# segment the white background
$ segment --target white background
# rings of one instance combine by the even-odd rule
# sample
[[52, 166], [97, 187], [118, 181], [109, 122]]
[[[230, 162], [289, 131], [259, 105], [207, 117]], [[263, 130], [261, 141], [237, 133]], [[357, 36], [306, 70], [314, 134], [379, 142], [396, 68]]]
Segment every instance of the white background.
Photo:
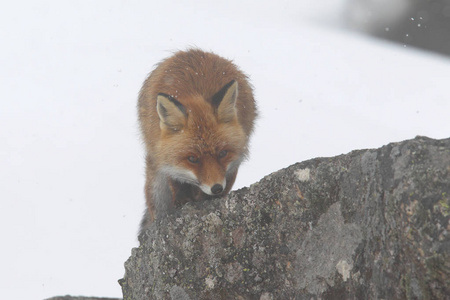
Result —
[[355, 149], [377, 148], [385, 144], [424, 135], [434, 138], [450, 137], [450, 60], [446, 57], [362, 36], [344, 28], [341, 15], [344, 1], [261, 1], [117, 1], [56, 1], [7, 1], [0, 11], [0, 218], [1, 249], [0, 295], [4, 299], [41, 299], [64, 294], [91, 296], [122, 297], [117, 281], [124, 273], [123, 264], [137, 244], [137, 232], [144, 205], [144, 155], [137, 122], [136, 100], [141, 84], [156, 63], [176, 50], [196, 46], [234, 60], [251, 78], [261, 115], [252, 141], [251, 158], [241, 167], [235, 189], [246, 186], [279, 169], [300, 161], [323, 156], [335, 156]]

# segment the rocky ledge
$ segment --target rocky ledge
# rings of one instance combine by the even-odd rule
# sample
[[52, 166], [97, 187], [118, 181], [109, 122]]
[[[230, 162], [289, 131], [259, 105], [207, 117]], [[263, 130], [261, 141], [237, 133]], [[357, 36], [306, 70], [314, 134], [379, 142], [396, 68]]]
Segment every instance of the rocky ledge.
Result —
[[296, 164], [272, 174], [252, 186], [234, 192], [222, 199], [199, 203], [190, 203], [158, 223], [154, 224], [140, 236], [140, 247], [132, 250], [132, 255], [125, 264], [126, 274], [120, 281], [125, 299], [193, 299], [448, 299], [450, 292], [450, 139], [435, 140], [424, 137], [418, 137], [412, 140], [390, 144], [378, 149], [354, 151], [348, 154], [330, 158], [318, 158]]

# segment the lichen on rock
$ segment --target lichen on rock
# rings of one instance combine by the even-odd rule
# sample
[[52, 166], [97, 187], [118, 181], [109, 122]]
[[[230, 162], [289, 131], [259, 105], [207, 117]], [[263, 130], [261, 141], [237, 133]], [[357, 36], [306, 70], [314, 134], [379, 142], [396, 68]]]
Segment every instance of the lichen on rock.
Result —
[[166, 219], [156, 222], [140, 236], [140, 245], [125, 264], [126, 275], [120, 281], [125, 299], [308, 299], [444, 299], [450, 295], [450, 223], [449, 219], [450, 171], [450, 139], [438, 140], [419, 137], [412, 140], [387, 145], [377, 149], [357, 151], [331, 158], [318, 158], [293, 165], [270, 175], [250, 187], [233, 192], [222, 199], [187, 204]]

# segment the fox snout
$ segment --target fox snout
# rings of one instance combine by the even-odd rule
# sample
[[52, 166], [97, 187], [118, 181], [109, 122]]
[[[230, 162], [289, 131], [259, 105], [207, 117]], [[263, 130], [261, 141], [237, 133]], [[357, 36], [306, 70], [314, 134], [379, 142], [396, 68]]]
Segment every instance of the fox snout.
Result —
[[200, 185], [200, 189], [206, 194], [212, 196], [217, 196], [221, 194], [224, 190], [226, 185], [225, 179], [224, 182], [220, 183], [216, 183], [211, 186], [206, 184], [202, 184]]
[[211, 192], [216, 195], [221, 193], [223, 190], [223, 186], [220, 184], [216, 184], [211, 188]]
[[209, 175], [209, 182], [202, 181], [200, 177], [194, 171], [185, 168], [169, 166], [162, 167], [163, 174], [181, 183], [186, 183], [194, 185], [199, 187], [203, 193], [212, 196], [217, 196], [221, 194], [225, 190], [227, 182], [226, 177], [220, 182], [220, 175], [214, 180]]

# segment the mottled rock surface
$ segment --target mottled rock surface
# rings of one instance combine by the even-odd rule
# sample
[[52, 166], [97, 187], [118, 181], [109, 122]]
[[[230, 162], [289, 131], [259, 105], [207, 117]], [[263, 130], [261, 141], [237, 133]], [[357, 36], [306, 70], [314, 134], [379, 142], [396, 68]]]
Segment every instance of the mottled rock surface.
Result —
[[450, 139], [440, 140], [418, 137], [412, 140], [387, 145], [379, 149], [354, 151], [348, 154], [330, 158], [319, 158], [296, 164], [268, 176], [252, 186], [232, 193], [224, 198], [200, 203], [189, 203], [162, 221], [155, 223], [140, 236], [140, 247], [132, 250], [132, 255], [125, 264], [126, 274], [120, 281], [125, 300], [175, 299], [368, 299], [448, 299], [450, 292]]

